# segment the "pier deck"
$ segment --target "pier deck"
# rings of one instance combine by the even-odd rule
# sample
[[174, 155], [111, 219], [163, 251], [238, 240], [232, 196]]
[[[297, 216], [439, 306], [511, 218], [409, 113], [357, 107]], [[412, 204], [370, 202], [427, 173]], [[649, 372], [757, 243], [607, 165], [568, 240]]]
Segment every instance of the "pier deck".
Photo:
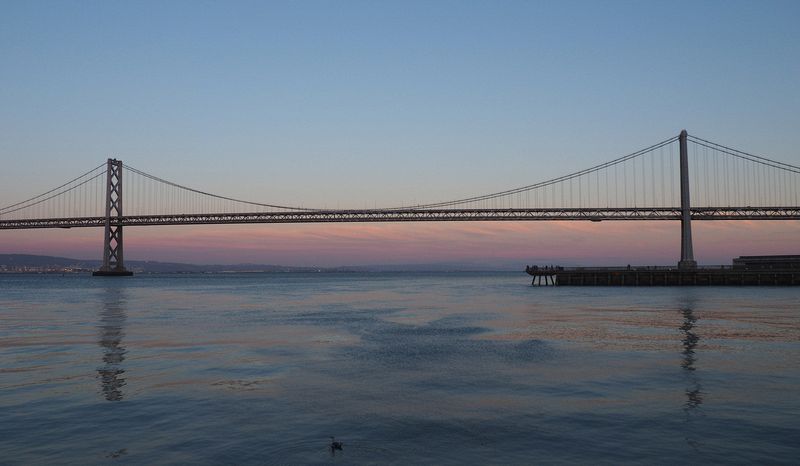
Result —
[[655, 266], [595, 267], [527, 266], [525, 271], [533, 277], [533, 285], [541, 285], [544, 277], [544, 285], [571, 286], [800, 286], [800, 255], [775, 255], [771, 256], [741, 256], [733, 260], [731, 266], [710, 266], [690, 268]]
[[562, 269], [554, 271], [555, 284], [559, 286], [796, 286], [800, 285], [800, 273], [796, 270], [739, 270], [732, 268], [698, 268], [694, 270], [682, 270], [675, 268], [653, 268], [586, 268]]

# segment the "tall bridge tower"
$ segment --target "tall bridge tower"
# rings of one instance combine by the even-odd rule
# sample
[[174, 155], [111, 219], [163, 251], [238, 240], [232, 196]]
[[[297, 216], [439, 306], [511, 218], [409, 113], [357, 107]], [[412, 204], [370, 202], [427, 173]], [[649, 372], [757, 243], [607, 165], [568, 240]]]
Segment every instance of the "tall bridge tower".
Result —
[[680, 175], [681, 227], [681, 258], [678, 264], [678, 269], [697, 269], [697, 264], [693, 257], [690, 202], [688, 151], [687, 144], [688, 133], [684, 128], [679, 135]]
[[129, 276], [134, 274], [124, 267], [123, 252], [123, 230], [122, 219], [123, 215], [122, 174], [123, 165], [121, 160], [107, 159], [105, 223], [103, 262], [100, 270], [93, 272], [93, 276]]

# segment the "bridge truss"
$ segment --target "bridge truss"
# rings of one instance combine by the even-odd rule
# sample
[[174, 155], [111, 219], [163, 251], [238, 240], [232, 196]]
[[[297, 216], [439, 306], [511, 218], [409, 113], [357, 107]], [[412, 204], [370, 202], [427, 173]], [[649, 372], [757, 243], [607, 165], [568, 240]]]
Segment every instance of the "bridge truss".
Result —
[[[272, 212], [122, 216], [115, 220], [122, 226], [154, 226], [177, 225], [279, 223], [339, 223], [384, 222], [457, 221], [563, 221], [664, 220], [681, 220], [681, 208], [615, 208], [577, 209], [573, 208], [535, 209], [489, 209], [363, 210], [312, 210], [296, 212]], [[800, 207], [699, 207], [690, 209], [691, 219], [696, 220], [800, 220]], [[107, 217], [79, 217], [77, 218], [29, 219], [0, 221], [0, 229], [26, 229], [104, 227]]]

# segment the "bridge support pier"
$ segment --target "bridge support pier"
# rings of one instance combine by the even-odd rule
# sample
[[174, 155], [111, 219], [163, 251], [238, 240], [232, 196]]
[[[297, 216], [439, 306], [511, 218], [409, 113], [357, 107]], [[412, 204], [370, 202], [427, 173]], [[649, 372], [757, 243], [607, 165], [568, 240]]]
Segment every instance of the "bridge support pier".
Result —
[[93, 276], [130, 276], [134, 273], [124, 268], [123, 253], [122, 199], [122, 161], [114, 159], [108, 159], [107, 164], [106, 214], [105, 219], [103, 263], [100, 270], [93, 272]]
[[685, 129], [681, 131], [679, 138], [680, 170], [681, 210], [681, 258], [678, 264], [678, 269], [697, 269], [697, 264], [693, 257], [691, 222], [690, 197], [689, 182], [688, 153], [687, 140], [688, 134]]

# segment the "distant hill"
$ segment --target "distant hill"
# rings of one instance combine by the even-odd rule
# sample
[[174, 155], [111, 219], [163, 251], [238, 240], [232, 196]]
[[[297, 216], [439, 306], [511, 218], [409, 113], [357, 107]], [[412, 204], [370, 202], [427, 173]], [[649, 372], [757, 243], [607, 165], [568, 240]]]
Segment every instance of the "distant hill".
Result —
[[[224, 265], [204, 265], [150, 261], [126, 261], [126, 268], [141, 273], [205, 273], [210, 272], [214, 273], [231, 272], [307, 272], [330, 271], [347, 271], [347, 268], [337, 268], [333, 269], [310, 267], [296, 267], [276, 265], [248, 264]], [[24, 268], [71, 269], [97, 270], [101, 265], [101, 260], [86, 260], [52, 256], [47, 256], [20, 254], [0, 254], [0, 266], [12, 271]]]
[[[496, 265], [461, 262], [452, 262], [421, 264], [397, 264], [331, 267], [301, 267], [277, 265], [254, 264], [248, 263], [244, 264], [226, 265], [214, 264], [206, 265], [150, 261], [126, 261], [126, 268], [137, 273], [214, 273], [237, 272], [425, 272], [478, 271], [512, 271], [522, 267], [513, 265]], [[46, 269], [55, 271], [68, 269], [77, 270], [96, 270], [100, 268], [101, 261], [48, 256], [21, 254], [0, 254], [0, 271], [4, 268], [8, 271], [20, 271], [26, 268]]]
[[101, 261], [95, 260], [82, 260], [53, 256], [46, 256], [22, 254], [0, 254], [0, 266], [4, 265], [8, 267], [42, 267], [53, 266], [83, 268], [88, 268], [99, 267]]

